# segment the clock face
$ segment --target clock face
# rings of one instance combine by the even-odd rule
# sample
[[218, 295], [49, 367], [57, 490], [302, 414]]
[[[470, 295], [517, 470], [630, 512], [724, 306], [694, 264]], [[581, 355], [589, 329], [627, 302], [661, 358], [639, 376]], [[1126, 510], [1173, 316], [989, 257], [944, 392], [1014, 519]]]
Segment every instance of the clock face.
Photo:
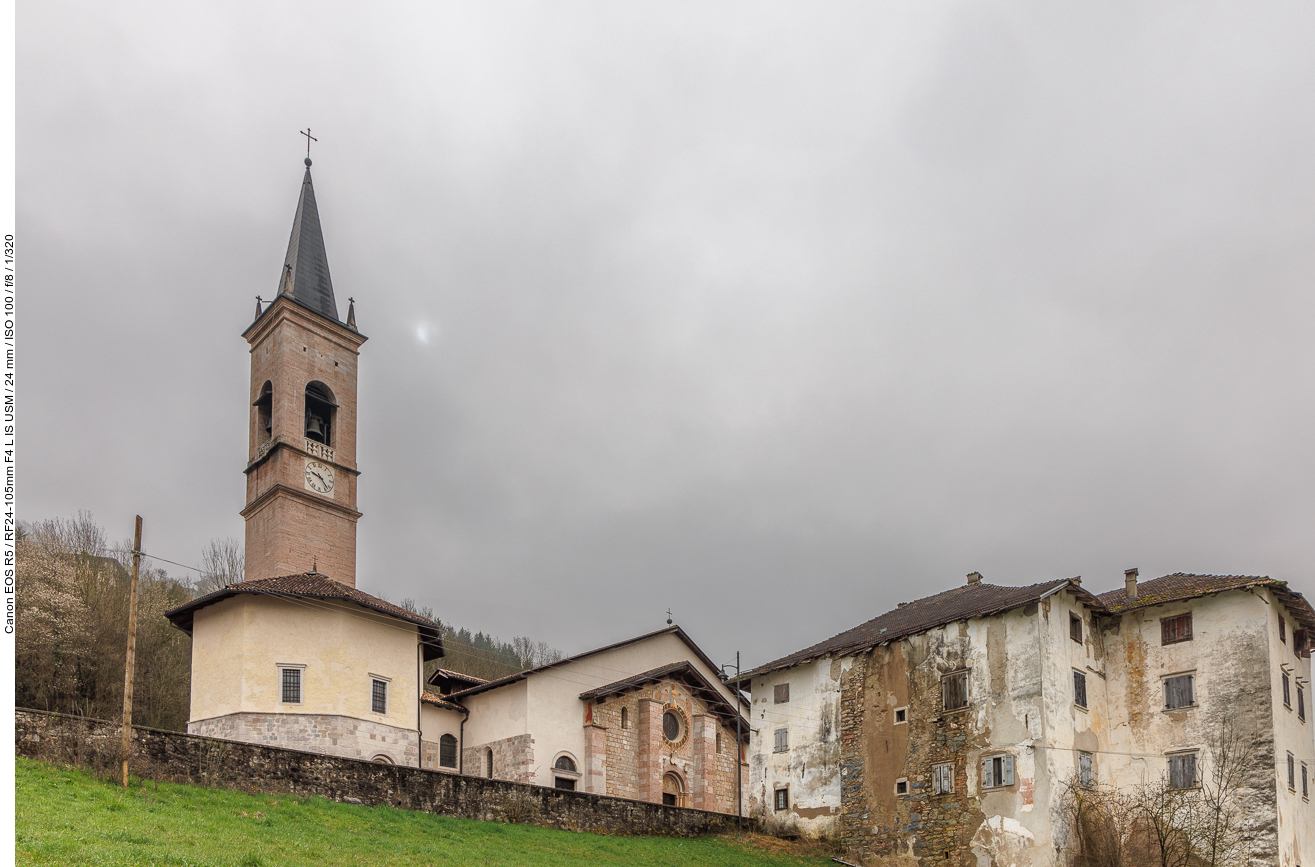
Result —
[[332, 494], [334, 487], [334, 472], [331, 466], [318, 461], [308, 460], [305, 466], [305, 484], [306, 488], [321, 494]]

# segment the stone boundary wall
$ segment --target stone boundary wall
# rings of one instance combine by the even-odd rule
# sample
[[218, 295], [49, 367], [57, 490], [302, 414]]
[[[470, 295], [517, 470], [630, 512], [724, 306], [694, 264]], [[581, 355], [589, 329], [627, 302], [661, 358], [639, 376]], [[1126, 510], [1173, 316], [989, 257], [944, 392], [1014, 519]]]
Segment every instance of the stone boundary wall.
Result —
[[[134, 726], [131, 771], [141, 778], [188, 783], [250, 791], [279, 792], [371, 806], [386, 804], [399, 808], [485, 821], [502, 821], [598, 833], [694, 837], [736, 830], [736, 816], [538, 786], [352, 759]], [[121, 754], [121, 724], [28, 709], [15, 709], [16, 751], [20, 756], [53, 763], [69, 764], [105, 774], [116, 772]]]

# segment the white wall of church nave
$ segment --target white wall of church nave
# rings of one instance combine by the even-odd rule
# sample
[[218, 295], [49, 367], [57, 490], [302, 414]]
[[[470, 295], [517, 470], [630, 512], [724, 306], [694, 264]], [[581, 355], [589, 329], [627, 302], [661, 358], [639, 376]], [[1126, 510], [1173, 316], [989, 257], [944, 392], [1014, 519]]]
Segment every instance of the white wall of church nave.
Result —
[[[326, 600], [279, 599], [267, 596], [241, 595], [195, 612], [192, 663], [192, 720], [203, 719], [236, 712], [336, 714], [412, 730], [418, 729], [418, 635], [415, 627], [397, 619], [376, 614], [353, 604]], [[281, 701], [279, 665], [303, 666], [301, 704], [286, 704]], [[388, 679], [387, 713], [378, 715], [371, 710], [371, 675]]]

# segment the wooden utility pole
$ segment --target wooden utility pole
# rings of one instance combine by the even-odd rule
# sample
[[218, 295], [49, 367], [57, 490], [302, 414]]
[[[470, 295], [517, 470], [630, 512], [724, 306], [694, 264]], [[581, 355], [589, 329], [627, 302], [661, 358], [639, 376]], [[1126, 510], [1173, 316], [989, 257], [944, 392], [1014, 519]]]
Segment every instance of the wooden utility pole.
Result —
[[133, 692], [135, 657], [137, 603], [142, 531], [143, 521], [139, 514], [136, 518], [132, 564], [127, 637], [122, 734], [122, 786], [127, 789], [129, 778], [129, 760], [131, 745]]

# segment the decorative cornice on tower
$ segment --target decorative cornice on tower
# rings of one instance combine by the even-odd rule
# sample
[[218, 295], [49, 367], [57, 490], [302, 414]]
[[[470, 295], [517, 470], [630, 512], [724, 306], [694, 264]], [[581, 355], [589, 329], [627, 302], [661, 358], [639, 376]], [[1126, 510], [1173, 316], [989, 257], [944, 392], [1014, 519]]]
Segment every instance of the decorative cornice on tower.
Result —
[[335, 322], [339, 322], [314, 191], [308, 164], [304, 177], [279, 287], [279, 295], [286, 295], [306, 307]]

